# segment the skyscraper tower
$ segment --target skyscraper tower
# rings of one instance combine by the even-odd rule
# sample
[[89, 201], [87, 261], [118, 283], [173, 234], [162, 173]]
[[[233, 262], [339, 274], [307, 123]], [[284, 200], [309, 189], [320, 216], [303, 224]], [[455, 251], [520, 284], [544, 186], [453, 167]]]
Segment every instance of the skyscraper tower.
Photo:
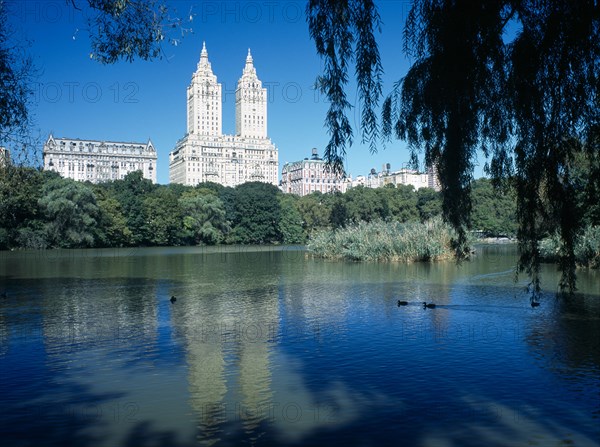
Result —
[[236, 134], [242, 137], [263, 138], [267, 138], [267, 89], [262, 87], [262, 82], [258, 79], [250, 50], [248, 48], [248, 53], [242, 75], [238, 82], [236, 92]]
[[192, 75], [192, 80], [187, 90], [187, 130], [188, 134], [211, 136], [220, 136], [222, 133], [222, 110], [221, 101], [222, 93], [221, 84], [217, 82], [217, 77], [213, 74], [205, 43], [203, 43], [200, 59], [198, 63], [196, 72]]
[[267, 135], [267, 91], [257, 76], [249, 49], [242, 75], [237, 84], [236, 91], [236, 131], [234, 135], [222, 134], [222, 88], [212, 70], [205, 44], [203, 43], [200, 58], [187, 91], [187, 132], [175, 145], [169, 156], [169, 177], [171, 182], [194, 186], [203, 182], [213, 182], [233, 187], [246, 182], [266, 182], [274, 185], [278, 185], [278, 149]]

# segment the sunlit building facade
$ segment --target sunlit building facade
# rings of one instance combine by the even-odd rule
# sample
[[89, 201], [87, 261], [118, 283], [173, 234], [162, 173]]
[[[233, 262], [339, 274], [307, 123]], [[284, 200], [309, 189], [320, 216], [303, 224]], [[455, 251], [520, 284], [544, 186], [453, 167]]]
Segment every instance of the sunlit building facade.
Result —
[[397, 171], [391, 171], [389, 163], [384, 165], [381, 171], [377, 172], [374, 167], [367, 175], [360, 175], [350, 180], [352, 187], [362, 186], [372, 188], [377, 188], [386, 186], [391, 184], [395, 186], [404, 185], [413, 186], [415, 190], [422, 188], [430, 188], [440, 192], [441, 188], [439, 178], [435, 168], [431, 167], [425, 172], [421, 172], [411, 169], [405, 167]]
[[200, 59], [187, 92], [187, 134], [177, 142], [175, 148], [169, 155], [169, 172], [170, 182], [193, 186], [202, 182], [209, 181], [228, 186], [234, 186], [251, 181], [260, 181], [276, 185], [278, 181], [278, 149], [267, 136], [267, 92], [258, 78], [249, 49], [242, 75], [237, 84], [236, 94], [236, 135], [223, 135], [222, 130], [222, 88], [212, 70], [205, 44], [203, 44]]
[[10, 151], [4, 147], [0, 147], [0, 167], [4, 167], [10, 165]]
[[317, 149], [313, 149], [311, 158], [289, 163], [285, 163], [282, 169], [282, 175], [280, 188], [285, 193], [290, 193], [302, 196], [310, 194], [316, 191], [323, 193], [330, 193], [338, 191], [343, 193], [348, 189], [349, 182], [343, 175], [336, 173], [318, 156]]
[[55, 138], [51, 133], [43, 148], [43, 170], [58, 172], [62, 177], [69, 178], [79, 181], [88, 181], [95, 183], [123, 179], [128, 173], [140, 170], [144, 178], [156, 183], [156, 173], [157, 153], [151, 141], [144, 143], [73, 139], [65, 138]]

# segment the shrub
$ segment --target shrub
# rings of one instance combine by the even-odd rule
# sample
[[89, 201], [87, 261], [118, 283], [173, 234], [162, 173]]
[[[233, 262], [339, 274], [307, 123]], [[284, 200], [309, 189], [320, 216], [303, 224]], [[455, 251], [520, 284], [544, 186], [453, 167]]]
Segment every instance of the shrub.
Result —
[[[600, 268], [600, 226], [590, 226], [584, 228], [576, 238], [575, 243], [574, 251], [577, 265], [583, 267], [588, 267], [597, 269]], [[559, 235], [556, 233], [550, 237], [545, 239], [540, 242], [540, 252], [544, 260], [550, 262], [556, 262], [560, 255], [562, 248]]]
[[451, 245], [451, 240], [454, 234], [453, 230], [438, 217], [423, 223], [417, 222], [400, 223], [396, 222], [373, 221], [368, 223], [363, 221], [347, 227], [334, 230], [324, 230], [316, 232], [308, 242], [308, 250], [316, 256], [331, 259], [343, 259], [359, 261], [398, 261], [402, 262], [425, 261], [433, 261], [451, 258], [454, 254]]

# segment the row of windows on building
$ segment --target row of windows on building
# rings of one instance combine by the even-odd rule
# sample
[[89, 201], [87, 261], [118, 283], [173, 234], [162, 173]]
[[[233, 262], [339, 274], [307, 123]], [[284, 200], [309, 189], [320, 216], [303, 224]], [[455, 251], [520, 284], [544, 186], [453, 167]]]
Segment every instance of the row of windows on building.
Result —
[[[99, 148], [111, 150], [115, 149], [118, 150], [142, 150], [141, 146], [122, 144], [118, 145], [101, 143], [100, 144], [79, 142], [71, 141], [67, 147], [76, 148], [74, 147], [85, 148], [92, 148], [96, 149]], [[67, 145], [65, 141], [61, 141], [59, 145], [60, 148], [65, 148]]]
[[[86, 167], [88, 171], [90, 171], [95, 169], [99, 171], [109, 169], [120, 169], [118, 168], [126, 169], [128, 168], [132, 170], [141, 169], [145, 168], [143, 164], [127, 163], [115, 164], [108, 166], [98, 166], [92, 163], [71, 163], [59, 162], [58, 168], [65, 168], [65, 165], [69, 171], [75, 171], [75, 165], [78, 171], [86, 171]], [[51, 160], [48, 166], [52, 167], [54, 165]], [[151, 164], [148, 168], [149, 170], [153, 170], [153, 166]]]
[[[56, 158], [49, 158], [49, 166], [53, 166], [55, 161], [55, 160], [59, 163], [59, 167], [63, 165], [65, 160], [81, 163], [94, 163], [102, 165], [112, 164], [116, 164], [121, 163], [122, 167], [127, 163], [136, 163], [141, 164], [149, 162], [147, 159], [137, 158], [126, 158], [127, 161], [118, 161], [113, 157], [105, 156], [91, 157], [79, 158], [75, 158], [67, 156], [60, 154], [55, 155]], [[123, 157], [118, 157], [122, 160], [123, 160]], [[152, 163], [149, 164], [152, 166]]]
[[327, 178], [323, 179], [317, 178], [313, 178], [309, 179], [305, 178], [303, 183], [321, 183], [325, 184], [338, 183], [340, 182], [340, 180]]

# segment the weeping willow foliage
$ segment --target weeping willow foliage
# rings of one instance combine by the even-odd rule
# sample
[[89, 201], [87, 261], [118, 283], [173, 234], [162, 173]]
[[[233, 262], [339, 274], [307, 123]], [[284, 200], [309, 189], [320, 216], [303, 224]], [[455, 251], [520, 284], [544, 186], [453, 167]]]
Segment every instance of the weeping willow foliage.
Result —
[[[576, 202], [578, 186], [571, 175], [575, 154], [582, 153], [589, 158], [592, 167], [588, 180], [597, 191], [600, 177], [598, 158], [600, 151], [600, 4], [597, 0], [561, 1], [539, 0], [488, 0], [481, 2], [462, 0], [415, 0], [412, 5], [404, 30], [404, 51], [413, 62], [406, 76], [399, 80], [381, 105], [382, 119], [379, 125], [363, 118], [380, 100], [380, 89], [373, 89], [368, 99], [360, 96], [364, 126], [368, 134], [406, 140], [415, 163], [423, 153], [426, 166], [437, 167], [443, 192], [443, 216], [456, 230], [453, 246], [459, 258], [468, 254], [467, 234], [471, 224], [470, 188], [477, 151], [481, 149], [489, 160], [485, 168], [499, 188], [509, 179], [516, 185], [519, 250], [518, 271], [529, 275], [534, 295], [540, 292], [539, 264], [541, 259], [538, 243], [549, 230], [557, 229], [562, 241], [557, 259], [562, 273], [561, 288], [573, 292], [576, 284], [574, 244], [582, 221]], [[369, 51], [352, 46], [362, 31], [367, 33], [366, 43], [371, 43], [373, 29], [381, 26], [375, 5], [369, 2], [369, 14], [360, 16], [365, 20], [372, 18], [373, 26], [358, 29], [350, 19], [355, 3], [348, 0], [314, 0], [307, 7], [309, 28], [324, 62], [324, 77], [341, 92], [325, 90], [333, 111], [339, 114], [347, 111], [343, 89], [348, 82], [347, 69], [340, 78], [335, 67], [345, 67], [352, 58], [357, 60], [356, 81], [364, 86], [369, 76], [374, 84], [380, 81], [377, 71], [358, 70], [360, 54], [367, 54], [372, 68], [379, 57], [375, 42]], [[335, 164], [345, 153], [344, 143], [351, 143], [351, 130], [345, 129], [344, 117], [325, 121], [332, 135], [325, 157]], [[318, 31], [322, 17], [327, 17], [328, 31]]]
[[450, 242], [455, 235], [451, 227], [438, 218], [436, 218], [424, 223], [418, 222], [407, 223], [378, 221], [372, 222], [360, 222], [341, 229], [333, 230], [322, 230], [312, 236], [307, 246], [308, 250], [317, 256], [329, 259], [343, 259], [355, 261], [392, 261], [401, 262], [436, 261], [453, 258], [454, 253]]
[[[587, 226], [575, 237], [574, 254], [577, 266], [600, 269], [600, 226]], [[556, 233], [550, 237], [543, 239], [540, 244], [540, 252], [543, 260], [553, 262], [559, 258], [563, 249], [560, 234]]]
[[380, 29], [381, 21], [373, 0], [346, 0], [342, 1], [324, 0], [310, 0], [307, 7], [310, 37], [315, 41], [317, 52], [324, 60], [324, 73], [317, 78], [316, 88], [330, 100], [330, 106], [326, 118], [326, 126], [330, 134], [330, 140], [325, 149], [324, 156], [331, 165], [335, 172], [342, 173], [346, 147], [353, 144], [353, 132], [347, 114], [351, 107], [345, 89], [348, 83], [350, 63], [354, 60], [358, 92], [363, 107], [361, 119], [362, 123], [362, 141], [369, 143], [371, 150], [375, 151], [380, 132], [376, 110], [382, 95], [382, 79], [383, 69], [374, 32]]

